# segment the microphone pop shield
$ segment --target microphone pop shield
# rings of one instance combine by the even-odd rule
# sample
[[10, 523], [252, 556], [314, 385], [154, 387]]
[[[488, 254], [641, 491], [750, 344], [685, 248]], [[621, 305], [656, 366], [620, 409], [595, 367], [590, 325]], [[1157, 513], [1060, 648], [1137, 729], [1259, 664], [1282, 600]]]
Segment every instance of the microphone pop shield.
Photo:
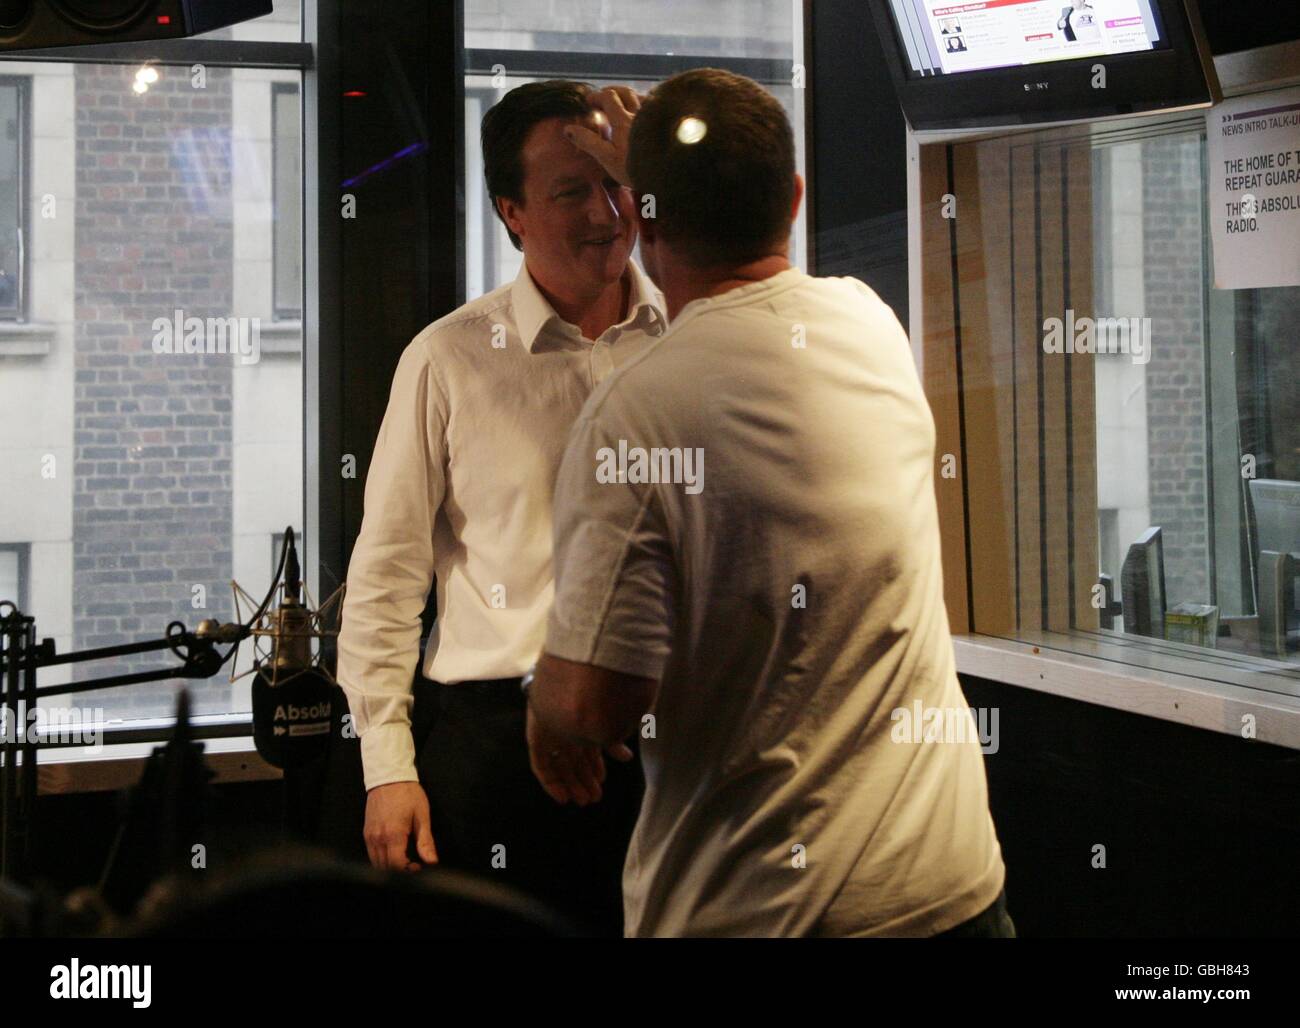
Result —
[[332, 683], [316, 669], [308, 669], [272, 686], [267, 667], [257, 670], [252, 684], [253, 732], [256, 749], [266, 761], [277, 768], [296, 767], [324, 757], [328, 750], [331, 729], [334, 691]]

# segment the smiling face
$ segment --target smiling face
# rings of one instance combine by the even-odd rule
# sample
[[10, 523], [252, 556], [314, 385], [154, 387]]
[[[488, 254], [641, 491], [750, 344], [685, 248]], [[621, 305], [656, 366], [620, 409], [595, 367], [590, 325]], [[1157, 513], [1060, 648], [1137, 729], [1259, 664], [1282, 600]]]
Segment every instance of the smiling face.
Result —
[[530, 272], [544, 289], [576, 297], [597, 295], [622, 277], [636, 242], [636, 219], [631, 192], [611, 178], [595, 159], [583, 153], [563, 136], [563, 128], [576, 119], [549, 118], [533, 126], [522, 149], [523, 200], [499, 199], [500, 212], [508, 225], [520, 238]]

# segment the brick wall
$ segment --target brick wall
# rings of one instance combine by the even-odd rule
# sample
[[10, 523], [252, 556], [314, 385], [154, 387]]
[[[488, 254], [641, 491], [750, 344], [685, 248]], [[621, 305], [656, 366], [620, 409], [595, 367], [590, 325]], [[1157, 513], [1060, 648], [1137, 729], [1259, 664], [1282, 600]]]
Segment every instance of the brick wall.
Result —
[[[193, 89], [187, 68], [161, 69], [161, 78], [143, 98], [132, 91], [134, 67], [81, 65], [76, 68], [76, 275], [73, 649], [161, 637], [171, 619], [194, 626], [203, 616], [231, 620], [231, 378], [236, 366], [229, 355], [154, 355], [152, 322], [181, 306], [187, 316], [232, 315], [231, 88], [230, 71], [208, 68], [205, 89]], [[158, 683], [104, 697], [104, 704], [142, 716], [170, 712], [175, 683]], [[177, 664], [172, 655], [152, 653], [112, 664], [82, 665], [77, 673], [83, 678]], [[191, 686], [204, 706], [230, 692], [223, 675]], [[207, 588], [207, 611], [190, 606], [194, 584]]]
[[1144, 277], [1146, 315], [1152, 319], [1152, 357], [1146, 368], [1146, 382], [1150, 524], [1162, 526], [1168, 606], [1183, 602], [1207, 602], [1209, 597], [1206, 468], [1204, 350], [1207, 327], [1203, 315], [1204, 283], [1200, 149], [1198, 143], [1175, 137], [1151, 139], [1143, 143]]

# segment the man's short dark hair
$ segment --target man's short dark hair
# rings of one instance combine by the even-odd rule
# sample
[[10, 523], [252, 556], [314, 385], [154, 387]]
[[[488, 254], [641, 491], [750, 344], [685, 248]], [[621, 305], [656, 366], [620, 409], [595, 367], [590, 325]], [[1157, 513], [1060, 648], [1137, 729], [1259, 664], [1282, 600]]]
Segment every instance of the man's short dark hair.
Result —
[[[701, 267], [741, 264], [780, 249], [790, 236], [796, 160], [792, 128], [780, 103], [753, 80], [722, 70], [706, 68], [675, 75], [654, 89], [633, 122], [629, 143], [628, 172], [637, 193], [654, 196], [656, 231], [692, 264]], [[703, 125], [687, 125], [705, 133], [697, 142], [683, 142], [678, 133], [685, 118], [697, 119]]]
[[[523, 203], [524, 174], [522, 151], [529, 133], [537, 123], [555, 117], [569, 118], [586, 116], [591, 110], [586, 99], [593, 89], [588, 84], [566, 80], [552, 80], [525, 84], [510, 91], [483, 116], [481, 128], [481, 142], [487, 190], [493, 209], [505, 224], [496, 202], [499, 196]], [[519, 237], [505, 225], [515, 249], [523, 249]]]

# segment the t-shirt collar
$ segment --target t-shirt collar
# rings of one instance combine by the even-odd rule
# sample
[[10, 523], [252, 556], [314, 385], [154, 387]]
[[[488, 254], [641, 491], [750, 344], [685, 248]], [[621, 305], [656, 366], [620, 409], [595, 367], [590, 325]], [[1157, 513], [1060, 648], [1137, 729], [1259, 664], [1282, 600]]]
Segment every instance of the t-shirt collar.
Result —
[[711, 308], [749, 302], [757, 296], [766, 292], [787, 288], [806, 275], [796, 264], [791, 267], [760, 280], [736, 287], [716, 296], [699, 297], [685, 305], [678, 313], [672, 324], [675, 329], [689, 317], [693, 317]]

